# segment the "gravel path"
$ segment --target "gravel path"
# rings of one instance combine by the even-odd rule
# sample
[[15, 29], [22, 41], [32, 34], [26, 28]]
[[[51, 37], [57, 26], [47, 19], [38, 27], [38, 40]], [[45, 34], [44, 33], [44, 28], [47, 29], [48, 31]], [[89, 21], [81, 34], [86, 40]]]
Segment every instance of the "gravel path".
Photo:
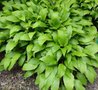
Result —
[[[10, 72], [6, 71], [2, 73], [0, 73], [0, 90], [38, 90], [38, 88], [34, 83], [34, 77], [29, 78], [25, 80], [23, 77], [23, 72], [22, 72], [18, 70], [15, 70]], [[94, 84], [93, 85], [89, 84], [88, 85], [86, 89], [87, 90], [98, 90], [98, 76], [97, 79], [96, 79]], [[97, 72], [98, 74], [98, 69], [96, 70]]]

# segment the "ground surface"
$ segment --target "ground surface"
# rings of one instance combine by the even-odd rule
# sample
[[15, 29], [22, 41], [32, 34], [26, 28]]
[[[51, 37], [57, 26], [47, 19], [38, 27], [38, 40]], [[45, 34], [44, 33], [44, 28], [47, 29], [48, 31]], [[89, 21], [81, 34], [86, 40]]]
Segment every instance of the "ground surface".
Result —
[[[26, 79], [24, 79], [22, 74], [24, 73], [19, 70], [13, 70], [15, 71], [7, 72], [0, 73], [0, 90], [38, 90], [38, 88], [34, 83], [34, 77], [29, 78], [25, 80]], [[98, 76], [94, 84], [93, 85], [89, 84], [88, 85], [86, 89], [87, 90], [98, 90]], [[96, 70], [97, 72], [98, 74], [98, 70]]]

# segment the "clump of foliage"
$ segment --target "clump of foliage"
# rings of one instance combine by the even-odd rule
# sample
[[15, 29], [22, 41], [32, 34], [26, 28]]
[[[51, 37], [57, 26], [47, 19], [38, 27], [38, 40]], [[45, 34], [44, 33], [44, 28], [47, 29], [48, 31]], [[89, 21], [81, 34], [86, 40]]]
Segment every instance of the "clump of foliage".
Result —
[[26, 78], [32, 76], [33, 74], [37, 74], [36, 80], [35, 83], [38, 84], [40, 89], [43, 90], [66, 90], [74, 90], [74, 88], [77, 90], [85, 90], [84, 86], [87, 84], [87, 80], [92, 83], [96, 77], [96, 73], [94, 69], [94, 67], [98, 67], [98, 44], [96, 44], [97, 30], [96, 26], [93, 23], [93, 19], [97, 19], [97, 9], [98, 1], [96, 0], [11, 0], [7, 1], [2, 2], [4, 6], [0, 14], [0, 52], [5, 52], [5, 55], [0, 64], [0, 70], [11, 70], [18, 62], [18, 65], [22, 67], [22, 70], [26, 72], [24, 76]]

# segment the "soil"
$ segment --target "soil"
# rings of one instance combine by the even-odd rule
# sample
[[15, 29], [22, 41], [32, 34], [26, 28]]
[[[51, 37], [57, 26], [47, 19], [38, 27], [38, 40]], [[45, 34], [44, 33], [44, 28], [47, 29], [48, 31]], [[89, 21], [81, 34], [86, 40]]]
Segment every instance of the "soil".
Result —
[[19, 70], [14, 71], [16, 70], [12, 71], [9, 71], [11, 72], [5, 71], [1, 73], [0, 74], [0, 90], [38, 90], [38, 88], [34, 83], [35, 79], [34, 78], [36, 77], [27, 78], [29, 79], [24, 79], [23, 74], [24, 73]]
[[[9, 71], [11, 72], [5, 71], [1, 73], [0, 74], [0, 90], [40, 90], [37, 88], [39, 87], [34, 84], [35, 79], [34, 78], [36, 77], [31, 77], [27, 79], [24, 79], [23, 76], [23, 72], [22, 72], [19, 70], [15, 70], [13, 71]], [[94, 83], [95, 84], [88, 84], [88, 87], [87, 85], [86, 90], [98, 90], [98, 76], [97, 78]], [[97, 72], [98, 74], [98, 69], [96, 70]]]

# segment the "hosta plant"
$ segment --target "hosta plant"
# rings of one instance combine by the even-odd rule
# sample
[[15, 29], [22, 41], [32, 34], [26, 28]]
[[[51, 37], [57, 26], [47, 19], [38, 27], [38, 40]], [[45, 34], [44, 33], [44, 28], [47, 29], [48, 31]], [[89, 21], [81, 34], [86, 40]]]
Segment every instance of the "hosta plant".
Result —
[[0, 66], [0, 71], [5, 70], [11, 70], [17, 63], [19, 67], [22, 67], [22, 70], [25, 71], [24, 77], [26, 78], [31, 76], [35, 74], [37, 75], [35, 83], [38, 85], [40, 90], [85, 90], [85, 87], [88, 81], [92, 83], [93, 83], [96, 76], [97, 75], [94, 69], [96, 67], [98, 67], [98, 45], [96, 42], [97, 33], [97, 29], [93, 21], [96, 20], [97, 16], [97, 12], [98, 0], [12, 0], [6, 1], [6, 0], [1, 3], [5, 6], [3, 6], [2, 11], [0, 11], [0, 52], [4, 52], [5, 53], [4, 57], [1, 61]]

